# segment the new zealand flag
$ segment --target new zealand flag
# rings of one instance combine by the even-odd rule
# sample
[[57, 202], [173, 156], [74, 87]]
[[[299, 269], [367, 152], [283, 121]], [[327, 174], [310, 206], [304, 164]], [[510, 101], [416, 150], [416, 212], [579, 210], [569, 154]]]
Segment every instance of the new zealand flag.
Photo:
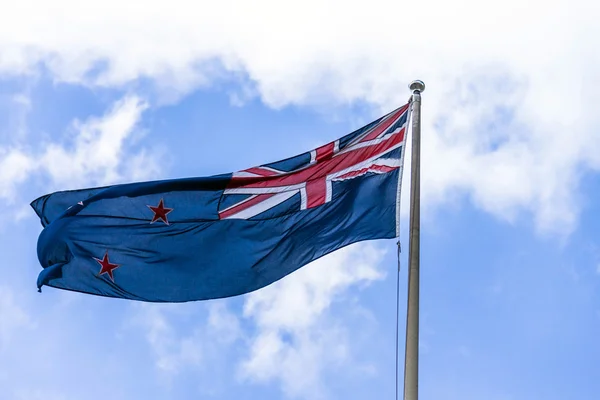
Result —
[[168, 180], [117, 185], [107, 187], [57, 192], [36, 199], [32, 204], [44, 227], [38, 241], [38, 257], [43, 269], [38, 278], [38, 289], [45, 285], [68, 290], [105, 296], [155, 302], [178, 302], [226, 297], [246, 293], [269, 285], [319, 257], [357, 241], [397, 237], [399, 221], [398, 212], [409, 103], [340, 139], [309, 152], [288, 159], [233, 173], [207, 177]]

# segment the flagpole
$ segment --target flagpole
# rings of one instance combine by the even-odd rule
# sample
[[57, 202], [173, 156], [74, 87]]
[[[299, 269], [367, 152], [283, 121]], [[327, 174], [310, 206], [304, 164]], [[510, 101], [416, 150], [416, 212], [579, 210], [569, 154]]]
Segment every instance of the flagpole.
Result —
[[418, 400], [418, 374], [419, 318], [419, 290], [420, 216], [420, 146], [421, 94], [425, 89], [424, 83], [418, 79], [410, 83], [409, 88], [413, 91], [412, 100], [412, 144], [411, 177], [410, 214], [409, 239], [409, 258], [408, 291], [405, 360], [404, 393], [404, 400]]

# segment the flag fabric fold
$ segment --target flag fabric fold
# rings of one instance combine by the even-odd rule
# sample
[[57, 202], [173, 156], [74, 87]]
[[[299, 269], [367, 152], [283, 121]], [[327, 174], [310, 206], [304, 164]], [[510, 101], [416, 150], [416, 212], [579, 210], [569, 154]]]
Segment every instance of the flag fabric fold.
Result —
[[227, 297], [250, 292], [271, 284], [319, 257], [355, 242], [397, 236], [398, 210], [409, 108], [407, 104], [340, 139], [295, 157], [233, 173], [215, 176], [134, 183], [52, 193], [34, 200], [31, 204], [44, 226], [38, 240], [38, 257], [43, 269], [38, 278], [38, 289], [45, 285], [62, 289], [104, 296], [154, 302], [179, 302]]

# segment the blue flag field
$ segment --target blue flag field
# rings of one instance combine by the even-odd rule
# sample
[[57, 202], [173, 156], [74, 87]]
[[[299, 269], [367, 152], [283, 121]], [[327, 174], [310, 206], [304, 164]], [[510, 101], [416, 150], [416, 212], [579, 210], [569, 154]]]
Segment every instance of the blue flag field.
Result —
[[154, 302], [180, 302], [228, 297], [250, 292], [271, 284], [310, 262], [349, 244], [365, 240], [396, 237], [398, 233], [400, 192], [407, 126], [410, 104], [405, 105], [332, 143], [288, 159], [233, 173], [214, 176], [135, 183], [52, 193], [38, 198], [31, 204], [44, 227], [38, 240], [38, 256], [42, 269], [37, 283], [39, 290], [44, 285], [62, 289], [104, 296]]

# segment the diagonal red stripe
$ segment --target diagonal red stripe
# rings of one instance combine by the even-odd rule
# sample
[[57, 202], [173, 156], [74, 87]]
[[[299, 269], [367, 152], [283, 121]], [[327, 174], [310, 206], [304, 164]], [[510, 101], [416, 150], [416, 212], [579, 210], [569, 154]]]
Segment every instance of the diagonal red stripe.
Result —
[[372, 166], [355, 171], [348, 172], [348, 173], [335, 178], [336, 180], [341, 179], [346, 179], [354, 177], [359, 176], [368, 172], [379, 172], [386, 173], [392, 171], [400, 167], [393, 167], [382, 165], [372, 165]]
[[380, 135], [386, 130], [406, 111], [408, 106], [406, 105], [401, 108], [395, 112], [386, 120], [379, 124], [376, 128], [363, 138], [359, 141], [362, 142], [372, 140], [376, 138]]
[[244, 170], [243, 172], [253, 173], [254, 174], [265, 177], [278, 175], [278, 172], [277, 172], [267, 169], [260, 167], [255, 167]]
[[257, 204], [270, 198], [276, 194], [260, 194], [255, 197], [251, 199], [238, 204], [234, 206], [219, 213], [220, 219], [226, 218], [245, 210]]
[[324, 179], [329, 175], [349, 168], [378, 154], [382, 154], [404, 140], [405, 128], [388, 139], [377, 144], [354, 149], [327, 160], [315, 164], [299, 171], [271, 177], [258, 177], [244, 178], [246, 177], [233, 178], [229, 183], [228, 188], [263, 188], [282, 187], [294, 185], [306, 182], [312, 180]]

